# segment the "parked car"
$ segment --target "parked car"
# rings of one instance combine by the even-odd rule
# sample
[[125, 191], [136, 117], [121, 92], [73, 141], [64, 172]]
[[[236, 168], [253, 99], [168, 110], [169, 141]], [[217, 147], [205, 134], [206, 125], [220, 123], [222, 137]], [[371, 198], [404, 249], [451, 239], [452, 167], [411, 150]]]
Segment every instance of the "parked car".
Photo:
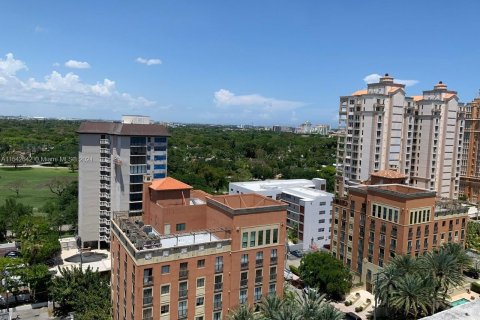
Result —
[[6, 253], [5, 252], [4, 257], [13, 258], [17, 258], [22, 257], [21, 253], [18, 251], [10, 251]]
[[304, 253], [298, 250], [294, 250], [290, 252], [293, 256], [300, 258], [303, 257], [304, 254], [302, 254]]

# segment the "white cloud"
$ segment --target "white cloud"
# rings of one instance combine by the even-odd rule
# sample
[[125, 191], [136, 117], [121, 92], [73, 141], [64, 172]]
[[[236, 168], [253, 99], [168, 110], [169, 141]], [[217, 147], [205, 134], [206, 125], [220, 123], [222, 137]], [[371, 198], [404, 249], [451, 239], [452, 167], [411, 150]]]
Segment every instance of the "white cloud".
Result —
[[27, 66], [26, 65], [23, 61], [15, 59], [12, 53], [7, 53], [6, 55], [6, 59], [4, 60], [0, 59], [0, 74], [2, 74], [8, 76], [14, 76], [18, 71], [23, 70], [23, 69], [28, 70]]
[[270, 98], [264, 97], [258, 94], [242, 95], [236, 95], [232, 92], [228, 90], [224, 89], [220, 89], [214, 93], [214, 101], [217, 106], [230, 106], [253, 107], [258, 107], [265, 111], [292, 110], [306, 105], [302, 102], [283, 100], [279, 100], [274, 98]]
[[64, 115], [71, 116], [78, 115], [82, 112], [88, 112], [99, 117], [105, 117], [110, 112], [127, 112], [157, 104], [143, 97], [136, 97], [124, 92], [119, 92], [116, 87], [115, 81], [108, 79], [92, 84], [83, 82], [77, 74], [70, 72], [63, 75], [57, 71], [53, 71], [40, 80], [34, 78], [22, 79], [15, 74], [21, 70], [28, 70], [26, 65], [23, 61], [15, 59], [13, 54], [9, 53], [4, 60], [0, 59], [0, 104], [5, 112], [15, 113], [20, 110], [15, 104], [22, 106], [21, 111], [26, 113], [29, 111], [39, 113], [39, 106], [51, 110], [57, 115]]
[[147, 66], [163, 64], [161, 63], [163, 62], [159, 59], [146, 59], [141, 57], [137, 57], [135, 61], [139, 63], [147, 65]]
[[36, 33], [40, 33], [47, 32], [47, 29], [39, 25], [37, 25], [36, 27], [35, 25], [34, 32]]
[[89, 63], [87, 62], [83, 62], [74, 60], [70, 60], [66, 62], [65, 63], [65, 67], [76, 69], [88, 69], [91, 67]]
[[[374, 73], [375, 74], [370, 74], [363, 78], [365, 79], [363, 79], [367, 84], [372, 83], [378, 83], [380, 79], [382, 76], [378, 74]], [[416, 80], [408, 80], [394, 79], [394, 82], [397, 83], [403, 84], [408, 87], [416, 84], [420, 81]]]

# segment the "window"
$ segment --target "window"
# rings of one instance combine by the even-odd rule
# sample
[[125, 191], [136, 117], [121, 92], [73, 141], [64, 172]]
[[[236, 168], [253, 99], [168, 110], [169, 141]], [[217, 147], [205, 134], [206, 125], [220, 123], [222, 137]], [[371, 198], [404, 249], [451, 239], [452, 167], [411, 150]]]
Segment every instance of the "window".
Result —
[[250, 234], [250, 247], [254, 247], [255, 246], [256, 232], [257, 231], [251, 231]]
[[278, 229], [273, 229], [273, 241], [271, 242], [275, 243], [278, 243]]
[[259, 230], [258, 233], [257, 245], [259, 246], [263, 245], [263, 230]]
[[143, 277], [144, 285], [152, 284], [153, 282], [153, 280], [152, 269], [150, 268], [146, 269], [144, 269], [144, 275]]
[[222, 319], [221, 314], [221, 312], [214, 312], [213, 315], [213, 320], [220, 320]]
[[274, 294], [272, 295], [276, 294], [276, 285], [277, 284], [273, 283], [269, 285], [269, 294]]
[[197, 297], [196, 300], [196, 306], [200, 306], [204, 305], [204, 297]]
[[205, 286], [205, 278], [198, 278], [197, 281], [197, 288], [200, 288]]
[[262, 288], [260, 287], [255, 287], [254, 295], [255, 301], [257, 301], [261, 300], [262, 296]]
[[215, 258], [215, 271], [218, 272], [222, 272], [223, 268], [223, 257], [221, 256], [219, 256]]
[[197, 320], [204, 320], [204, 316], [198, 316], [194, 319]]
[[205, 266], [205, 259], [199, 259], [201, 260], [197, 260], [197, 268], [204, 268]]
[[245, 304], [247, 301], [247, 291], [245, 288], [244, 290], [240, 290], [240, 298], [239, 300], [240, 304]]
[[164, 285], [162, 286], [161, 287], [161, 293], [162, 295], [169, 294], [170, 292], [170, 285]]
[[152, 319], [153, 315], [153, 313], [152, 308], [146, 308], [148, 309], [143, 309], [142, 318], [145, 319]]
[[271, 237], [271, 231], [269, 228], [267, 231], [266, 229], [265, 238], [266, 236], [265, 243], [266, 245], [270, 244], [271, 239], [270, 235]]
[[184, 231], [186, 228], [186, 224], [184, 223], [178, 223], [180, 224], [176, 224], [176, 231]]
[[248, 232], [243, 232], [242, 237], [242, 248], [247, 248], [248, 240]]
[[325, 219], [321, 219], [320, 218], [319, 223], [325, 223]]
[[153, 295], [153, 292], [152, 288], [146, 288], [148, 289], [144, 289], [143, 294], [143, 305], [147, 305], [152, 304], [153, 298], [152, 293]]
[[164, 304], [166, 305], [161, 305], [161, 314], [165, 314], [169, 313], [169, 304]]
[[178, 316], [181, 317], [186, 317], [187, 315], [187, 301], [180, 301], [178, 305]]

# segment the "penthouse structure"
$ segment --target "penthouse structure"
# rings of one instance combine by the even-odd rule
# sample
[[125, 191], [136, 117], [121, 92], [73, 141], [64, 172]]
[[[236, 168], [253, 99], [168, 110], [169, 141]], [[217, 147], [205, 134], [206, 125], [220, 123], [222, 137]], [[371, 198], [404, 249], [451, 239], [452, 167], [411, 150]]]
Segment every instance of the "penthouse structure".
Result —
[[480, 201], [480, 98], [477, 98], [465, 106], [465, 131], [463, 152], [462, 157], [460, 181], [460, 195], [466, 197], [470, 202], [479, 203]]
[[170, 177], [146, 182], [144, 186], [144, 218], [132, 216], [125, 212], [114, 213], [111, 242], [113, 319], [176, 319], [215, 320], [224, 319], [230, 310], [242, 304], [254, 305], [266, 294], [282, 295], [286, 229], [286, 205], [279, 201], [256, 194], [242, 194], [219, 196], [210, 196]]
[[169, 134], [165, 126], [150, 123], [149, 117], [135, 116], [124, 116], [121, 122], [83, 122], [77, 131], [79, 135], [79, 182], [78, 231], [85, 247], [92, 247], [107, 246], [110, 242], [110, 230], [111, 212], [116, 211], [127, 211], [133, 214], [142, 214], [143, 175], [153, 178], [164, 178], [167, 173], [167, 139]]
[[391, 259], [397, 255], [407, 255], [417, 256], [438, 247], [447, 242], [455, 242], [463, 245], [465, 240], [465, 231], [468, 218], [467, 209], [454, 200], [437, 201], [435, 191], [428, 190], [400, 184], [385, 180], [387, 184], [365, 185], [350, 187], [348, 197], [335, 199], [333, 207], [334, 217], [332, 224], [332, 254], [350, 267], [361, 279], [365, 283], [368, 290], [372, 289], [373, 275]]
[[338, 134], [336, 192], [341, 196], [346, 194], [349, 186], [359, 184], [367, 180], [371, 173], [381, 170], [395, 170], [407, 176], [406, 182], [411, 186], [436, 191], [438, 198], [457, 198], [459, 193], [460, 163], [462, 154], [464, 119], [463, 105], [459, 104], [456, 92], [447, 89], [446, 85], [440, 82], [431, 90], [424, 91], [421, 96], [406, 97], [405, 85], [396, 82], [387, 74], [376, 83], [368, 84], [367, 89], [356, 91], [352, 95], [340, 97], [339, 116], [339, 130]]
[[299, 244], [290, 248], [306, 250], [320, 248], [330, 244], [330, 228], [332, 216], [332, 208], [333, 194], [326, 192], [326, 183], [325, 179], [316, 178], [312, 180], [302, 179], [274, 180], [239, 182], [229, 183], [229, 194], [240, 194], [255, 193], [279, 200], [287, 204], [287, 226], [290, 230], [290, 234], [295, 236]]

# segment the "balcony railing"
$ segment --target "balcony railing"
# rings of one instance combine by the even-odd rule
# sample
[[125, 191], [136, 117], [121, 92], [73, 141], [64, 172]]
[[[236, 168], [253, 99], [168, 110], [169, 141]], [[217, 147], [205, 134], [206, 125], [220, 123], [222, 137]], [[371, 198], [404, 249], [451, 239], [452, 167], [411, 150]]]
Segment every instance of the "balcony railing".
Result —
[[241, 262], [241, 270], [243, 270], [248, 269], [249, 263], [247, 262]]
[[109, 144], [109, 140], [107, 139], [100, 139], [100, 144], [108, 145]]
[[263, 276], [258, 276], [256, 277], [255, 278], [255, 282], [258, 283], [262, 283], [263, 279]]
[[187, 270], [180, 270], [179, 273], [179, 279], [183, 279], [188, 278], [189, 271]]
[[149, 286], [153, 285], [154, 280], [153, 276], [144, 276], [143, 281], [143, 285], [145, 286]]
[[221, 291], [223, 288], [223, 282], [218, 282], [220, 283], [215, 283], [214, 286], [214, 290], [217, 291]]
[[214, 310], [218, 310], [222, 309], [222, 301], [214, 301]]
[[240, 286], [243, 287], [248, 285], [248, 279], [242, 279], [244, 280], [240, 280]]
[[188, 290], [186, 289], [184, 290], [179, 290], [179, 299], [186, 299], [188, 295]]
[[187, 319], [187, 310], [179, 310], [178, 313], [178, 319]]
[[277, 274], [271, 274], [270, 277], [270, 281], [276, 281], [277, 277]]
[[146, 306], [144, 305], [148, 305], [152, 304], [153, 300], [153, 297], [151, 296], [146, 296], [148, 297], [143, 297], [143, 305]]
[[277, 264], [278, 260], [278, 258], [276, 257], [270, 257], [270, 264], [273, 265]]
[[256, 262], [256, 267], [260, 267], [263, 266], [263, 259], [257, 259]]

